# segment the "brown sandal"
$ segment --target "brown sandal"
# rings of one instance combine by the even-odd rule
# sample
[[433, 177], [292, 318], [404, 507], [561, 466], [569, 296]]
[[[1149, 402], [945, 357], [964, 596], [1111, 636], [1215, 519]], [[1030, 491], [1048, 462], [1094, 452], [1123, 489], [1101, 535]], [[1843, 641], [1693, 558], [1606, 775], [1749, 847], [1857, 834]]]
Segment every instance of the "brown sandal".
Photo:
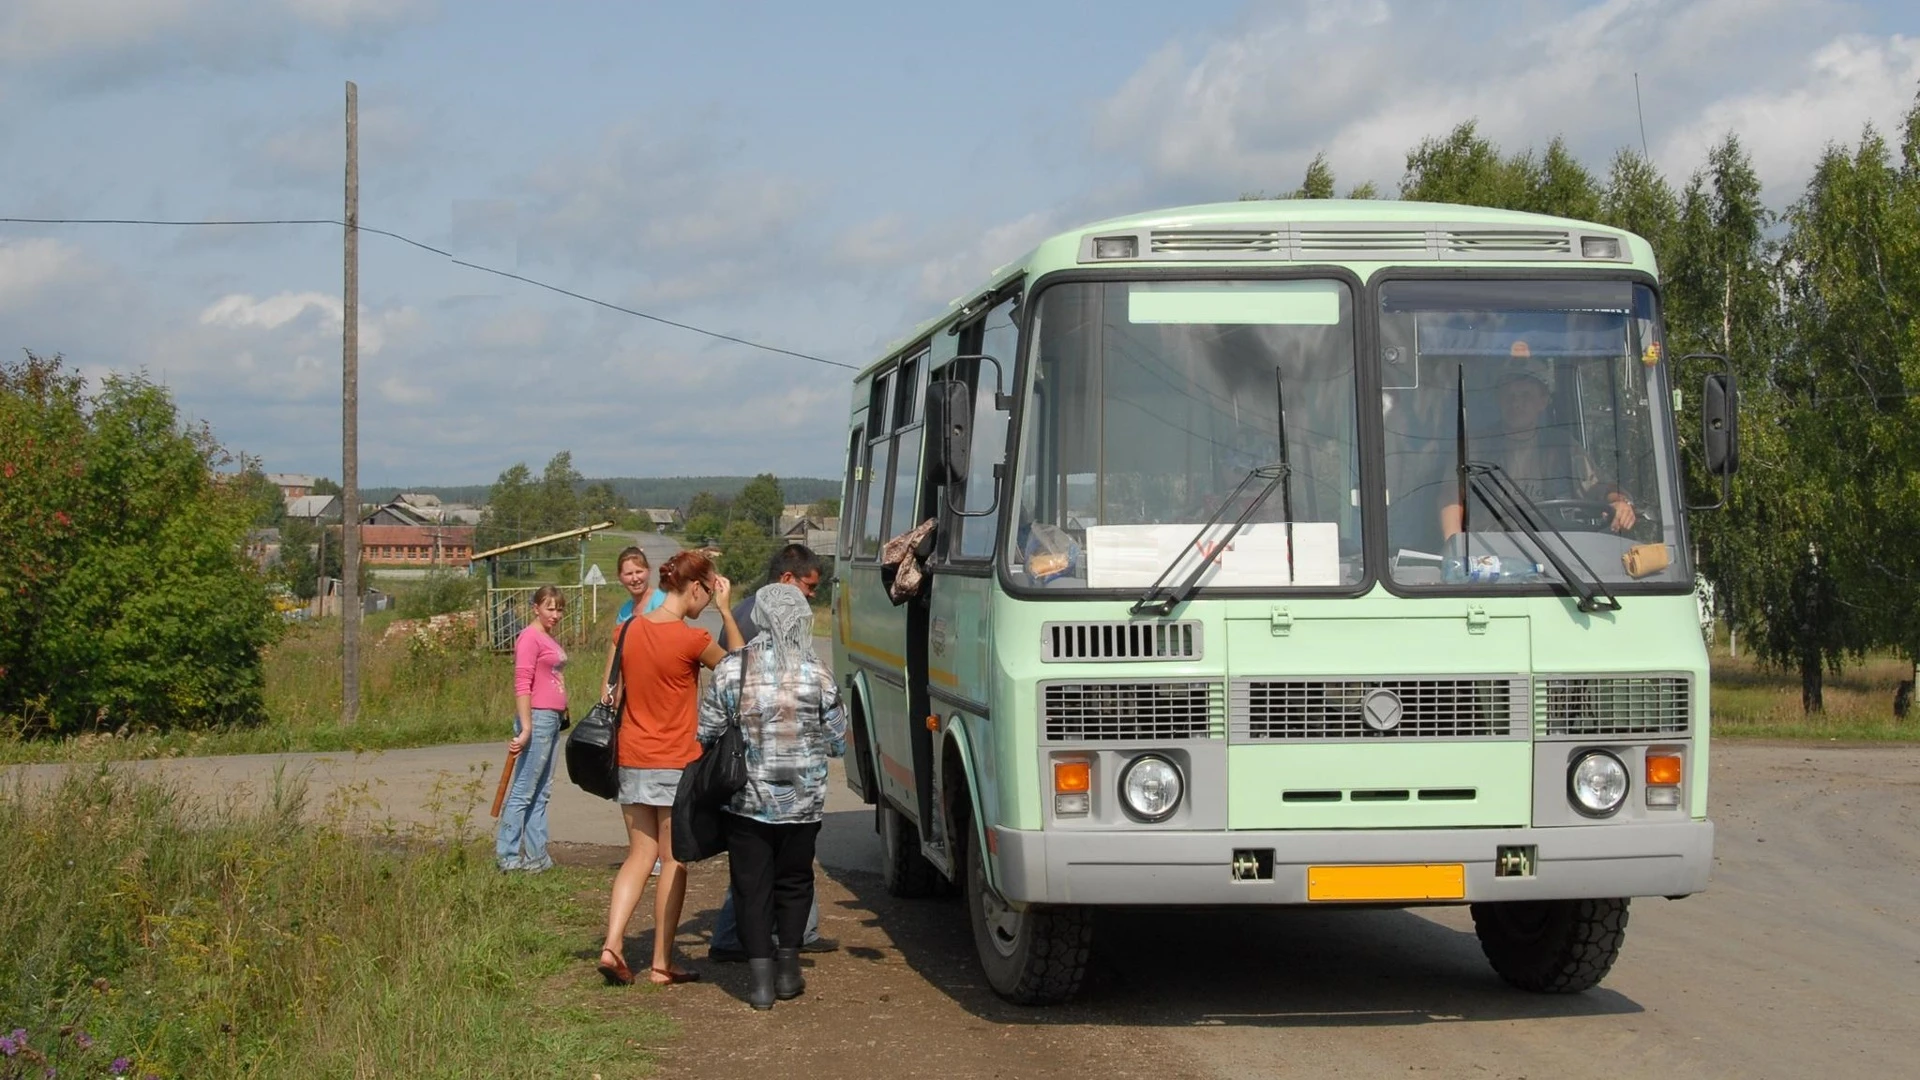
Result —
[[650, 980], [654, 985], [672, 985], [699, 982], [701, 977], [698, 972], [690, 971], [675, 971], [669, 968], [652, 967], [651, 971]]
[[[630, 985], [634, 982], [634, 977], [621, 955], [611, 949], [603, 948], [598, 969], [609, 985], [621, 986]], [[604, 959], [609, 956], [613, 957], [613, 964], [608, 964]]]

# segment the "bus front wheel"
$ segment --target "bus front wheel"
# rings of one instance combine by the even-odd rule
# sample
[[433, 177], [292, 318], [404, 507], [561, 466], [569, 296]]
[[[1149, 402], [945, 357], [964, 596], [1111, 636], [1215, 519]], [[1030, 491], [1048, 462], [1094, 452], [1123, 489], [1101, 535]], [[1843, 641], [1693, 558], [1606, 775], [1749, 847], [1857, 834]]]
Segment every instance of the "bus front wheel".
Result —
[[879, 812], [883, 854], [883, 884], [888, 894], [895, 897], [913, 899], [929, 897], [937, 894], [943, 881], [940, 872], [922, 853], [916, 826], [882, 796]]
[[1478, 903], [1471, 905], [1471, 914], [1483, 952], [1497, 973], [1507, 982], [1523, 990], [1539, 993], [1578, 993], [1592, 988], [1604, 978], [1619, 955], [1628, 919], [1628, 898]]
[[970, 920], [981, 964], [990, 986], [1004, 999], [1020, 1005], [1048, 1005], [1066, 1001], [1079, 989], [1091, 951], [1092, 927], [1088, 914], [1078, 907], [1015, 910], [993, 890], [986, 876], [982, 847], [969, 836], [966, 843], [966, 885]]

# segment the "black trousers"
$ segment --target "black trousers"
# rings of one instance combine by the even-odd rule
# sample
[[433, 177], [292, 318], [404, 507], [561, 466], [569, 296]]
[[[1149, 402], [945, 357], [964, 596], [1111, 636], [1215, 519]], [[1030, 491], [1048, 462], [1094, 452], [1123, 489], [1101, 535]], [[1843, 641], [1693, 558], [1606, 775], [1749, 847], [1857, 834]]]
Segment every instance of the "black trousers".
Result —
[[768, 959], [773, 957], [773, 935], [777, 929], [780, 941], [797, 944], [803, 940], [807, 918], [814, 899], [813, 861], [820, 822], [775, 825], [731, 814], [727, 818], [730, 872], [741, 944], [750, 959]]

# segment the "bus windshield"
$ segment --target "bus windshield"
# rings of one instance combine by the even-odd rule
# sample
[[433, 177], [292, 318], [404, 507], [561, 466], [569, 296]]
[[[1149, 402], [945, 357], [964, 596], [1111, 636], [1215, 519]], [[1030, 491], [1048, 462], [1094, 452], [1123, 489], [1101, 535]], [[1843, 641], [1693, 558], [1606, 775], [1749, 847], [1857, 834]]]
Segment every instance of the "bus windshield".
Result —
[[[1203, 588], [1341, 587], [1362, 580], [1353, 297], [1346, 283], [1326, 279], [1180, 280], [1067, 283], [1045, 290], [1035, 314], [1007, 563], [1015, 584], [1053, 589], [1144, 589], [1169, 570], [1182, 577], [1215, 554], [1198, 583]], [[1204, 544], [1182, 554], [1251, 468], [1286, 463], [1289, 474], [1222, 551], [1214, 553]], [[1242, 508], [1229, 507], [1224, 522], [1232, 522]], [[1226, 536], [1226, 523], [1209, 534]]]
[[[1577, 555], [1601, 582], [1686, 582], [1672, 482], [1665, 374], [1653, 291], [1630, 281], [1568, 280], [1463, 280], [1390, 281], [1381, 287], [1381, 357], [1390, 574], [1401, 585], [1511, 586], [1552, 581], [1558, 577], [1539, 549], [1546, 542]], [[1550, 527], [1544, 537], [1469, 487], [1462, 505], [1461, 457], [1526, 497]]]

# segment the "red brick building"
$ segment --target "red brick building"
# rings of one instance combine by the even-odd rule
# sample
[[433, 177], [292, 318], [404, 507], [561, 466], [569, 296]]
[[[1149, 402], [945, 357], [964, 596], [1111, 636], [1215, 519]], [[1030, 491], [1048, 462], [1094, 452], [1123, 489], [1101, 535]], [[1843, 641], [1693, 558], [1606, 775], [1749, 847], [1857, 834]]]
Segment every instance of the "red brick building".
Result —
[[471, 565], [475, 528], [471, 526], [437, 525], [367, 525], [359, 528], [362, 562], [369, 567], [428, 568], [436, 566], [463, 570]]

